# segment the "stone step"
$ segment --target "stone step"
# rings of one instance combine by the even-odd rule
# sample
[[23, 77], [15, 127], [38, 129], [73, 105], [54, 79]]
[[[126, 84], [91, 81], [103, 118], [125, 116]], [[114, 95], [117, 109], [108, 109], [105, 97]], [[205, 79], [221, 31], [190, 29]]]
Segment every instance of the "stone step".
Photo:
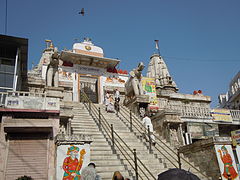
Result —
[[106, 165], [102, 165], [102, 166], [98, 164], [96, 164], [97, 168], [97, 172], [100, 172], [98, 173], [103, 172], [113, 172], [117, 170], [120, 171], [125, 171], [125, 169], [124, 165], [114, 165], [110, 164]]
[[118, 155], [111, 154], [107, 155], [107, 153], [105, 156], [93, 155], [91, 153], [90, 160], [91, 158], [91, 162], [103, 161], [104, 159], [104, 161], [107, 160], [119, 160], [117, 156]]
[[91, 134], [93, 136], [102, 136], [102, 133], [98, 131], [96, 132], [92, 132], [88, 131], [86, 132], [82, 132], [81, 130], [73, 128], [74, 134], [89, 134], [87, 135]]
[[81, 130], [83, 132], [99, 132], [99, 129], [95, 127], [96, 128], [87, 128], [76, 126], [72, 126], [72, 129], [77, 130]]
[[103, 150], [105, 151], [101, 150], [93, 149], [95, 150], [90, 150], [92, 156], [93, 155], [100, 155], [100, 156], [104, 155], [108, 155], [113, 153], [112, 150], [107, 149], [109, 150]]

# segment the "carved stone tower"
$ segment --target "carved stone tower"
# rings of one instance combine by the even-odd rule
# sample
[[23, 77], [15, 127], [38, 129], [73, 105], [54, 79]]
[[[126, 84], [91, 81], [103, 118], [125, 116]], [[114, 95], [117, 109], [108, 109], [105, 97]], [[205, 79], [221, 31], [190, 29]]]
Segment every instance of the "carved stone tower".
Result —
[[158, 54], [153, 54], [150, 59], [147, 72], [147, 77], [151, 78], [155, 78], [157, 92], [161, 94], [168, 94], [173, 92], [177, 92], [178, 90], [176, 83], [175, 83], [170, 75], [167, 67], [162, 57]]

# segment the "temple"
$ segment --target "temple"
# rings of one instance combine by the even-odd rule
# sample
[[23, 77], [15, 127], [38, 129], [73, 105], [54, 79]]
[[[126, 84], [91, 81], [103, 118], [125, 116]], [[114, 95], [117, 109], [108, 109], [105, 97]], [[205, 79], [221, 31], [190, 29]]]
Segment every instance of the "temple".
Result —
[[[134, 69], [128, 71], [116, 68], [122, 61], [116, 58], [109, 58], [104, 55], [104, 48], [97, 45], [90, 38], [86, 38], [81, 42], [75, 42], [70, 50], [61, 50], [50, 40], [45, 41], [46, 47], [43, 51], [37, 66], [27, 71], [27, 39], [7, 36], [1, 36], [0, 47], [4, 47], [5, 51], [0, 51], [1, 84], [0, 103], [0, 176], [4, 179], [16, 179], [26, 175], [34, 179], [63, 179], [69, 177], [81, 177], [81, 170], [87, 166], [89, 162], [94, 162], [97, 166], [97, 172], [104, 180], [111, 179], [114, 171], [119, 170], [124, 176], [133, 179], [157, 179], [158, 174], [170, 168], [177, 168], [190, 169], [202, 179], [218, 179], [221, 174], [217, 159], [220, 146], [232, 147], [231, 132], [238, 130], [240, 123], [240, 111], [228, 105], [213, 109], [210, 107], [211, 99], [200, 90], [193, 90], [193, 93], [185, 94], [181, 93], [171, 74], [163, 57], [158, 53], [152, 54], [148, 60], [135, 65]], [[106, 94], [110, 96], [113, 101], [115, 92], [119, 91], [120, 101], [118, 105], [119, 109], [112, 112], [106, 112], [107, 99]], [[150, 117], [153, 125], [155, 140], [154, 144], [150, 138], [150, 131], [143, 126], [142, 119], [146, 114]], [[147, 75], [142, 74], [145, 67], [147, 71]], [[231, 97], [235, 97], [235, 90]]]

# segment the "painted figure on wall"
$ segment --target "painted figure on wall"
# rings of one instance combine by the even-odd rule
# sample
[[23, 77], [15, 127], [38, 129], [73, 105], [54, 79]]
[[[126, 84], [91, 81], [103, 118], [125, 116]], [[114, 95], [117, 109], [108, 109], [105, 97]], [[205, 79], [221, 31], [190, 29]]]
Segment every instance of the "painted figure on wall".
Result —
[[229, 178], [229, 175], [232, 180], [233, 180], [238, 177], [238, 175], [236, 171], [233, 166], [233, 161], [231, 156], [228, 152], [227, 148], [224, 146], [222, 146], [218, 151], [220, 155], [220, 157], [224, 165], [224, 171], [222, 175], [227, 179]]
[[70, 155], [64, 159], [63, 166], [62, 166], [64, 171], [63, 180], [80, 180], [80, 171], [82, 167], [84, 156], [86, 153], [85, 149], [82, 149], [80, 152], [80, 157], [81, 158], [77, 159], [79, 151], [79, 148], [73, 145], [72, 145], [68, 148], [67, 155]]

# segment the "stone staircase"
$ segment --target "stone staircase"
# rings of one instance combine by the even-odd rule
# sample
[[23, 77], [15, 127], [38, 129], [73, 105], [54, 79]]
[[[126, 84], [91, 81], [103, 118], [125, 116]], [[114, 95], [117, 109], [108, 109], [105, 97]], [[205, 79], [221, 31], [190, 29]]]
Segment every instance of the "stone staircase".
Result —
[[[158, 144], [154, 147], [152, 147], [152, 152], [155, 156], [157, 158], [162, 162], [164, 163], [167, 168], [178, 168], [179, 166], [178, 162], [176, 161], [177, 157], [176, 155], [177, 153], [177, 149], [176, 149], [169, 144], [171, 143], [168, 142], [160, 136], [157, 136], [157, 134], [155, 134], [156, 138], [156, 144]], [[190, 163], [197, 169], [201, 172], [203, 172], [199, 169], [198, 165], [194, 164], [194, 162], [190, 162], [188, 158], [183, 156], [183, 154], [181, 154], [181, 158], [183, 158], [188, 162], [181, 160], [181, 168], [191, 172], [197, 175], [201, 180], [208, 179], [213, 179], [209, 177], [207, 178], [200, 173], [196, 170], [190, 165], [188, 164]], [[125, 125], [129, 127], [130, 111], [127, 107], [123, 106], [121, 106], [121, 109], [123, 113], [119, 113], [118, 116], [121, 120], [121, 121], [125, 123]], [[133, 126], [132, 130], [139, 139], [141, 139], [141, 140], [145, 146], [149, 148], [149, 143], [143, 138], [141, 133], [139, 133], [137, 129]], [[134, 119], [139, 121], [141, 125], [141, 119], [137, 116], [133, 114], [132, 115], [132, 116]], [[168, 147], [168, 148], [164, 145], [165, 143]], [[156, 150], [159, 149], [160, 151]], [[174, 151], [175, 153], [171, 152]], [[121, 115], [124, 114], [124, 116]]]
[[125, 176], [123, 177], [128, 177], [132, 178], [119, 158], [118, 154], [113, 154], [113, 152], [106, 138], [106, 137], [98, 127], [98, 126], [94, 119], [90, 116], [88, 111], [85, 106], [81, 103], [74, 105], [73, 110], [74, 117], [71, 123], [72, 131], [73, 134], [84, 134], [91, 135], [93, 139], [93, 141], [90, 146], [90, 162], [95, 162], [96, 166], [97, 173], [101, 176], [103, 180], [107, 180], [112, 179], [112, 178], [114, 171], [119, 171]]
[[[134, 128], [130, 132], [129, 123], [126, 119], [120, 115], [117, 116], [115, 113], [107, 113], [103, 105], [96, 104], [97, 108], [100, 108], [102, 114], [108, 123], [113, 125], [113, 129], [117, 134], [114, 135], [115, 143], [115, 153], [111, 145], [112, 144], [111, 140], [102, 129], [98, 127], [97, 119], [95, 120], [89, 114], [88, 110], [83, 104], [79, 103], [80, 104], [74, 106], [73, 111], [74, 117], [71, 124], [73, 134], [87, 134], [92, 136], [94, 140], [91, 144], [91, 150], [90, 161], [95, 163], [97, 166], [96, 168], [98, 173], [102, 178], [104, 180], [111, 179], [114, 171], [120, 171], [125, 177], [129, 177], [133, 180], [135, 175], [134, 168], [134, 163], [132, 166], [128, 163], [134, 158], [133, 153], [133, 149], [136, 149], [137, 158], [143, 163], [142, 165], [138, 160], [139, 179], [157, 179], [158, 174], [172, 168], [179, 167], [175, 160], [173, 164], [170, 162], [172, 157], [168, 153], [164, 152], [162, 154], [153, 148], [153, 153], [149, 153], [149, 148], [148, 144], [139, 132]], [[192, 169], [185, 163], [184, 162], [182, 168], [187, 170], [190, 168], [190, 171], [198, 175], [200, 179], [206, 179], [200, 174], [199, 174]], [[121, 152], [116, 146], [120, 146], [125, 150]], [[150, 171], [153, 177], [148, 173], [144, 166]], [[161, 145], [161, 140], [156, 142]], [[126, 112], [130, 112], [126, 108]], [[171, 154], [169, 150], [167, 151]], [[170, 161], [166, 159], [170, 159]]]

